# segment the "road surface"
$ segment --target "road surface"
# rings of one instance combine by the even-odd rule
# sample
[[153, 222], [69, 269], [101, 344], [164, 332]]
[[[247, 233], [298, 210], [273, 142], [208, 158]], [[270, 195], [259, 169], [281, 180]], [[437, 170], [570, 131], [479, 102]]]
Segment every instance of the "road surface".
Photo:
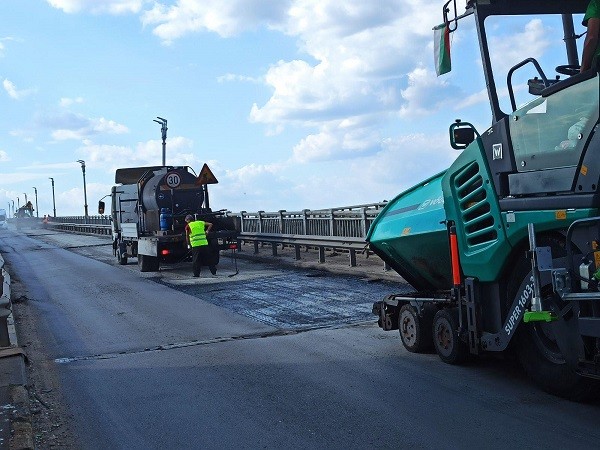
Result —
[[204, 271], [200, 279], [192, 278], [189, 262], [152, 274], [141, 274], [134, 263], [118, 266], [107, 238], [72, 236], [50, 232], [7, 232], [0, 233], [0, 250], [12, 272], [18, 298], [15, 304], [20, 342], [29, 356], [35, 417], [41, 418], [37, 437], [39, 444], [88, 449], [263, 448], [557, 448], [597, 448], [600, 440], [600, 404], [575, 404], [543, 393], [530, 383], [512, 361], [489, 357], [465, 366], [444, 365], [435, 354], [417, 355], [404, 351], [397, 332], [381, 332], [370, 312], [372, 302], [404, 286], [355, 275], [336, 275], [321, 271], [276, 266], [244, 260], [233, 261], [223, 258], [216, 278]]

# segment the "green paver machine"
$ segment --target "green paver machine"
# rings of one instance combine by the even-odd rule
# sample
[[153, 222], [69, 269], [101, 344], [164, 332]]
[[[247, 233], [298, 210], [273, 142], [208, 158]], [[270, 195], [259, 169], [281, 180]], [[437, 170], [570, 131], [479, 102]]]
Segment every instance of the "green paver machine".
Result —
[[[454, 32], [459, 21], [474, 19], [492, 114], [492, 127], [480, 133], [470, 123], [457, 121], [450, 126], [450, 145], [462, 152], [449, 168], [401, 194], [388, 204], [371, 226], [367, 238], [370, 248], [417, 290], [410, 294], [393, 294], [375, 303], [373, 309], [383, 330], [399, 329], [404, 348], [415, 353], [425, 351], [433, 346], [442, 360], [455, 365], [471, 355], [515, 349], [527, 374], [546, 391], [575, 400], [586, 400], [600, 393], [600, 143], [600, 133], [596, 133], [599, 116], [600, 79], [597, 66], [580, 74], [573, 15], [581, 19], [589, 0], [468, 0], [464, 13], [457, 12], [456, 0], [449, 0], [443, 7], [444, 23]], [[493, 73], [486, 26], [512, 17], [554, 17], [562, 26], [554, 40], [564, 38], [566, 47], [560, 67], [545, 68], [533, 56], [514, 63], [507, 72]], [[522, 106], [516, 106], [515, 93], [527, 90], [532, 98]], [[507, 92], [510, 106], [502, 106], [498, 92]], [[526, 80], [526, 86], [516, 84], [518, 76]], [[503, 82], [497, 87], [495, 75]]]

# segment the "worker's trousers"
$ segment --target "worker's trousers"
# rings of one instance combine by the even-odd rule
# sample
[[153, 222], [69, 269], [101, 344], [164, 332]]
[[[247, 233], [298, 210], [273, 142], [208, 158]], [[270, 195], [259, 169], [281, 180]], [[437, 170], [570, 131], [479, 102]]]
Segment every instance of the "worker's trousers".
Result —
[[211, 251], [208, 245], [202, 245], [204, 246], [192, 247], [192, 261], [193, 275], [197, 278], [200, 274], [202, 266], [209, 266], [210, 271], [214, 276], [216, 273], [216, 267], [212, 264], [211, 259]]

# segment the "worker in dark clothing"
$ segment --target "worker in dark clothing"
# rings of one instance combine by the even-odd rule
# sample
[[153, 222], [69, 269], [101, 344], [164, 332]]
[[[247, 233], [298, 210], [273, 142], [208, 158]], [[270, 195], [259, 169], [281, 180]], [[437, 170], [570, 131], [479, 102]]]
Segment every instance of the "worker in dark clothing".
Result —
[[202, 265], [208, 265], [211, 273], [216, 276], [216, 267], [212, 263], [211, 254], [207, 238], [207, 233], [211, 230], [213, 225], [212, 223], [199, 220], [194, 220], [194, 216], [187, 215], [185, 219], [186, 223], [187, 223], [185, 229], [188, 246], [192, 251], [192, 257], [193, 277], [199, 277]]
[[600, 0], [591, 0], [586, 11], [582, 24], [587, 27], [587, 32], [583, 47], [582, 61], [580, 71], [582, 72], [591, 68], [594, 61], [598, 59], [598, 55], [600, 52], [600, 46], [598, 45], [600, 41]]

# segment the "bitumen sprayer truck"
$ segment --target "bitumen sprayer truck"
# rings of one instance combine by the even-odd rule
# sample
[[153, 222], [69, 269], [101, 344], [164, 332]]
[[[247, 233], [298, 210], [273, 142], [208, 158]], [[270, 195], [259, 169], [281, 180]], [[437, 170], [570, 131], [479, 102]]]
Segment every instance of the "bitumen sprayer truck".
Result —
[[[219, 263], [220, 250], [237, 249], [237, 231], [233, 218], [227, 216], [224, 210], [214, 211], [210, 208], [208, 184], [214, 184], [218, 182], [206, 163], [197, 177], [188, 166], [163, 166], [124, 168], [115, 170], [115, 185], [111, 191], [111, 219], [114, 254], [121, 265], [127, 264], [128, 258], [135, 257], [141, 272], [159, 271], [161, 263], [174, 263], [182, 261], [189, 255], [185, 233], [185, 216], [191, 215], [197, 219], [212, 223], [213, 227], [207, 238], [211, 252], [211, 259], [206, 263], [215, 266]], [[98, 207], [99, 214], [104, 214], [105, 206], [104, 202], [100, 200]]]
[[[480, 133], [472, 124], [458, 120], [449, 126], [451, 147], [462, 151], [449, 168], [399, 195], [385, 207], [371, 226], [367, 238], [371, 250], [377, 254], [416, 290], [411, 294], [390, 294], [372, 307], [383, 330], [399, 329], [401, 341], [409, 352], [423, 352], [433, 348], [445, 363], [457, 364], [485, 352], [514, 351], [528, 375], [546, 391], [580, 402], [599, 397], [600, 373], [600, 138], [598, 131], [600, 86], [598, 66], [580, 73], [575, 22], [579, 27], [589, 0], [468, 0], [464, 12], [457, 9], [456, 0], [449, 0], [443, 7], [443, 18], [449, 34], [464, 20], [473, 20], [478, 34], [481, 58], [492, 114], [492, 126]], [[558, 32], [547, 40], [560, 43], [559, 51], [551, 56], [562, 65], [544, 68], [534, 56], [511, 62], [512, 68], [500, 74], [492, 71], [487, 31], [501, 29], [504, 20], [528, 18], [534, 20], [554, 18], [556, 26], [543, 27], [545, 32]], [[516, 106], [515, 93], [524, 93], [530, 97], [523, 106]], [[524, 42], [524, 47], [533, 46], [534, 42]]]

